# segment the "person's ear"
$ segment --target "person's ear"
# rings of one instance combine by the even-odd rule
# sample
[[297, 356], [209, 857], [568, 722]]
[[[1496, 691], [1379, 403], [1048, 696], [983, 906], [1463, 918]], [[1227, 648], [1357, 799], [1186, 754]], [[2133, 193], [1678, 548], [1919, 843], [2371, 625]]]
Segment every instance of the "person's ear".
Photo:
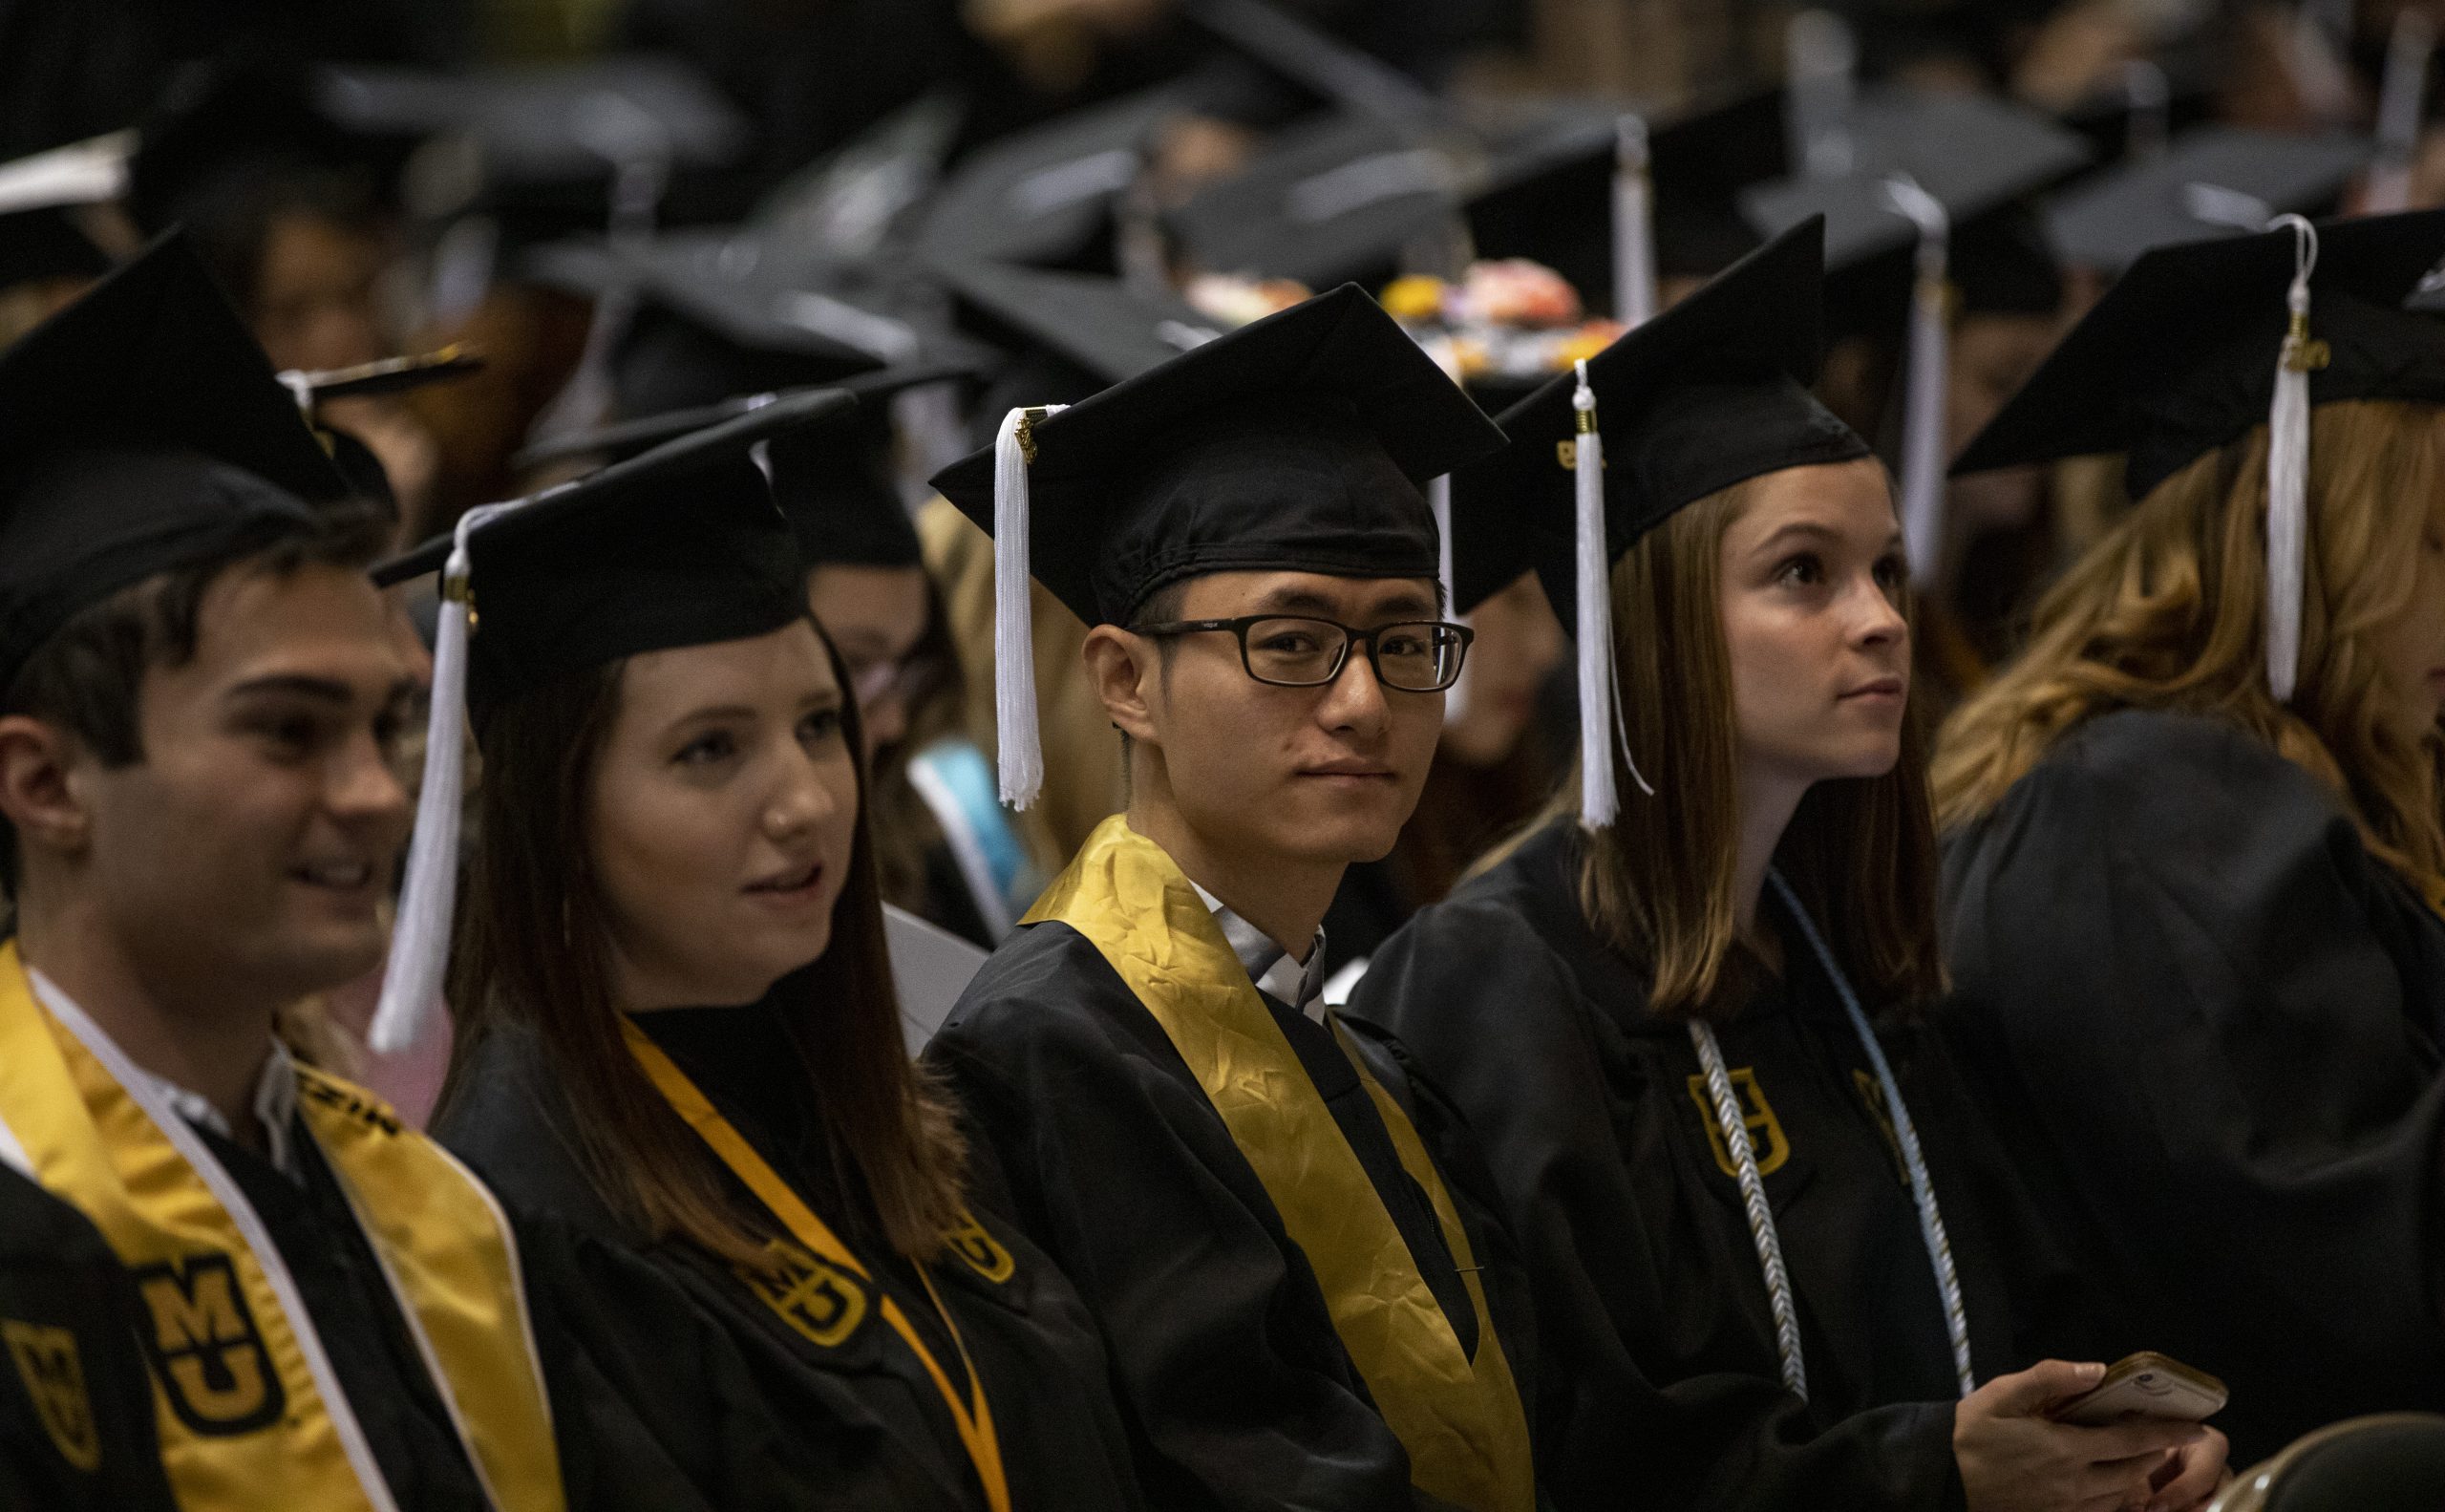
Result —
[[81, 782], [75, 779], [85, 756], [79, 743], [55, 725], [24, 714], [0, 716], [0, 812], [14, 828], [20, 846], [63, 853], [81, 851], [91, 837], [92, 816]]
[[1134, 740], [1151, 740], [1157, 735], [1151, 706], [1158, 674], [1159, 649], [1155, 641], [1107, 624], [1091, 628], [1081, 650], [1090, 682], [1114, 727]]

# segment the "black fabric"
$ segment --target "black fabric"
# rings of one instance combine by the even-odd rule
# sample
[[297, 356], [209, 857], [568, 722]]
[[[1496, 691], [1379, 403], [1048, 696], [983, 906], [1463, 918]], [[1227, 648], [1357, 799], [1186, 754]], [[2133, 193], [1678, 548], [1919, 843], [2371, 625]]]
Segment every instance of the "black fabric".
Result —
[[[1435, 578], [1439, 542], [1420, 487], [1427, 479], [1494, 451], [1500, 437], [1476, 406], [1361, 288], [1348, 286], [1222, 335], [1034, 425], [1030, 547], [1033, 575], [1086, 623], [1123, 622], [1152, 591], [1194, 575], [1227, 570], [1301, 570], [1349, 576]], [[994, 453], [990, 446], [944, 470], [933, 483], [986, 530], [994, 526]]]
[[[1213, 323], [1170, 291], [1140, 291], [1117, 277], [962, 259], [945, 264], [942, 274], [983, 336], [1022, 353], [1046, 355], [1080, 371], [1088, 381], [1084, 392], [1138, 376], [1218, 334]], [[1040, 388], [1030, 394], [1031, 400], [1067, 398]]]
[[879, 408], [840, 424], [805, 430], [773, 439], [767, 454], [775, 498], [792, 528], [802, 563], [809, 567], [830, 564], [892, 567], [922, 567], [923, 551], [912, 517], [900, 493], [893, 464], [894, 432], [887, 408]]
[[0, 214], [0, 289], [27, 282], [58, 278], [98, 278], [110, 270], [110, 258], [77, 225], [65, 208], [53, 205]]
[[[1870, 455], [1867, 445], [1808, 393], [1820, 360], [1822, 223], [1812, 218], [1791, 228], [1669, 309], [1627, 333], [1585, 364], [1603, 446], [1608, 561], [1681, 508], [1749, 478], [1794, 467], [1849, 460]], [[1572, 625], [1576, 609], [1574, 473], [1560, 448], [1576, 437], [1575, 373], [1558, 375], [1499, 418], [1510, 444], [1499, 455], [1455, 476], [1453, 490], [1456, 603], [1465, 609], [1510, 584], [1532, 564], [1562, 624]]]
[[2217, 124], [2187, 131], [2159, 155], [2132, 160], [2067, 190], [2051, 202], [2046, 213], [2048, 235], [2069, 263], [2110, 274], [2121, 272], [2153, 248], [2233, 234], [2232, 213], [2245, 205], [2249, 212], [2318, 214], [2332, 209], [2374, 149], [2372, 138], [2353, 132], [2292, 133]]
[[645, 651], [749, 638], [775, 630], [807, 613], [795, 543], [774, 501], [763, 473], [745, 456], [732, 456], [629, 487], [599, 489], [586, 507], [513, 512], [469, 533], [469, 568], [480, 617], [470, 641], [469, 705], [479, 733], [501, 703], [546, 682]]
[[[793, 1512], [812, 1505], [861, 1512], [982, 1512], [984, 1497], [948, 1413], [923, 1367], [872, 1307], [845, 1339], [827, 1347], [794, 1330], [723, 1263], [677, 1240], [648, 1241], [611, 1215], [585, 1174], [566, 1102], [530, 1033], [503, 1029], [481, 1043], [436, 1127], [499, 1194], [519, 1228], [545, 1354], [573, 1509], [654, 1507], [657, 1512]], [[930, 1272], [987, 1385], [1015, 1506], [1132, 1512], [1139, 1507], [1094, 1322], [1053, 1267], [995, 1215], [1000, 1183], [987, 1161], [971, 1163], [971, 1210], [1016, 1261], [1012, 1278], [997, 1285], [954, 1258], [936, 1262]], [[648, 1029], [776, 1167], [842, 1236], [874, 1231], [875, 1220], [831, 1181], [832, 1161], [816, 1140], [803, 1080], [791, 1087], [769, 1013], [752, 1009], [691, 1012]], [[883, 1287], [922, 1330], [932, 1307], [913, 1274], [898, 1264], [882, 1267]], [[957, 1358], [936, 1350], [957, 1379]]]
[[[134, 1336], [143, 1315], [139, 1299], [102, 1236], [74, 1207], [5, 1166], [0, 1166], [0, 1328], [11, 1335], [0, 1343], [0, 1506], [18, 1512], [172, 1512], [175, 1504], [160, 1467], [152, 1381]], [[25, 1330], [64, 1331], [73, 1341], [73, 1374], [60, 1369], [57, 1333], [31, 1334]], [[29, 1387], [35, 1382], [55, 1405], [51, 1415], [40, 1411]], [[61, 1446], [61, 1435], [79, 1457], [94, 1460], [90, 1468], [71, 1460]]]
[[2122, 711], [2073, 731], [1982, 820], [1948, 840], [1944, 877], [1944, 928], [1955, 992], [1945, 1025], [2047, 1224], [2080, 1259], [2080, 1297], [2032, 1345], [2081, 1359], [2153, 1348], [2219, 1376], [2232, 1389], [2223, 1426], [2237, 1465], [2252, 1463], [2306, 1430], [2358, 1413], [2445, 1406], [2445, 1287], [2437, 1262], [2445, 1095], [2437, 1038], [2445, 1024], [2445, 922], [2369, 852], [2327, 786], [2240, 730], [2205, 716]]
[[356, 1221], [349, 1197], [300, 1119], [291, 1119], [290, 1139], [300, 1180], [284, 1174], [261, 1155], [199, 1125], [198, 1132], [258, 1214], [290, 1273], [340, 1385], [401, 1512], [492, 1512], [487, 1497], [406, 1323], [373, 1249]]
[[[1760, 1094], [1775, 1123], [1752, 1129], [1797, 1296], [1810, 1395], [1805, 1404], [1782, 1389], [1772, 1312], [1735, 1179], [1714, 1151], [1713, 1117], [1686, 1025], [1648, 1012], [1646, 978], [1588, 929], [1577, 902], [1575, 831], [1557, 825], [1414, 920], [1377, 953], [1350, 1012], [1390, 1028], [1453, 1097], [1480, 1138], [1535, 1285], [1541, 1337], [1538, 1428], [1541, 1482], [1558, 1508], [1959, 1508], [1963, 1497], [1950, 1442], [1956, 1387], [1940, 1295], [1869, 1066], [1837, 997], [1795, 931], [1784, 929], [1787, 980], [1767, 982], [1717, 1035], [1753, 1121]], [[1966, 1100], [1933, 1039], [1896, 1028], [1882, 1035], [1925, 1148], [1965, 1289], [1980, 1378], [2014, 1364], [2013, 1322], [1986, 1254], [1994, 1241], [1971, 1188], [1988, 1165], [1962, 1158], [1970, 1137]]]
[[[2296, 266], [2296, 235], [2288, 229], [2158, 247], [2141, 256], [1956, 459], [1957, 474], [2097, 453], [2127, 452], [2125, 488], [2136, 500], [2200, 457], [2265, 424], [2289, 316], [2286, 295]], [[2403, 301], [2445, 251], [2445, 210], [2416, 212], [2321, 224], [2311, 286], [2310, 334], [2330, 348], [2328, 364], [2308, 373], [2311, 403], [2377, 397], [2445, 403], [2445, 325], [2402, 311]]]
[[410, 133], [351, 132], [319, 105], [307, 68], [257, 49], [190, 65], [174, 74], [139, 124], [138, 144], [128, 160], [127, 208], [140, 230], [155, 235], [183, 222], [205, 227], [263, 198], [267, 184], [297, 176], [344, 175], [360, 181], [369, 198], [388, 192], [415, 140]]
[[[1343, 1512], [1415, 1512], [1407, 1455], [1379, 1416], [1339, 1339], [1315, 1275], [1219, 1114], [1159, 1024], [1083, 935], [1048, 922], [1024, 928], [985, 965], [925, 1054], [960, 1095], [977, 1144], [997, 1158], [1019, 1225], [1071, 1275], [1102, 1326], [1148, 1501], [1170, 1512], [1310, 1506]], [[1535, 1376], [1533, 1314], [1516, 1257], [1492, 1215], [1487, 1181], [1458, 1118], [1380, 1035], [1355, 1035], [1370, 1069], [1408, 1110], [1466, 1223], [1495, 1324], [1525, 1399]]]

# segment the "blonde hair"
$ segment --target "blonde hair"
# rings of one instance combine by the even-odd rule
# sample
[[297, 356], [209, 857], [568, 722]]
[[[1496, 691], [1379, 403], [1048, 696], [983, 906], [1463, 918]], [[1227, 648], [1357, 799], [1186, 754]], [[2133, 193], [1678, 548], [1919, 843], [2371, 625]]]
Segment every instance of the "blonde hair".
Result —
[[2439, 743], [2433, 733], [2408, 741], [2394, 721], [2375, 640], [2412, 603], [2422, 532], [2445, 518], [2445, 407], [2361, 399], [2325, 404], [2312, 411], [2309, 520], [2299, 684], [2288, 707], [2275, 702], [2264, 670], [2266, 427], [2200, 458], [2155, 488], [2041, 600], [2026, 652], [1946, 722], [1934, 772], [1939, 820], [1946, 830], [1980, 820], [2068, 732], [2096, 714], [2126, 708], [2203, 713], [2231, 721], [2325, 782], [2346, 800], [2371, 850], [2433, 899], [2445, 887], [2445, 828], [2439, 828]]
[[[1615, 564], [1610, 578], [1618, 693], [1636, 762], [1658, 795], [1641, 795], [1625, 769], [1616, 772], [1625, 799], [1614, 825], [1586, 837], [1579, 883], [1582, 911], [1600, 939], [1650, 974], [1649, 1008], [1662, 1014], [1701, 1018], [1738, 1005], [1736, 863], [1739, 839], [1738, 746], [1731, 659], [1721, 619], [1722, 542], [1754, 496], [1754, 479], [1692, 502], [1637, 543]], [[1776, 861], [1865, 1002], [1906, 1002], [1932, 995], [1942, 986], [1935, 927], [1936, 846], [1926, 794], [1924, 726], [1915, 698], [1905, 717], [1902, 756], [1882, 777], [1819, 781], [1809, 790], [1780, 840]], [[1576, 777], [1545, 817], [1552, 822], [1576, 811]]]

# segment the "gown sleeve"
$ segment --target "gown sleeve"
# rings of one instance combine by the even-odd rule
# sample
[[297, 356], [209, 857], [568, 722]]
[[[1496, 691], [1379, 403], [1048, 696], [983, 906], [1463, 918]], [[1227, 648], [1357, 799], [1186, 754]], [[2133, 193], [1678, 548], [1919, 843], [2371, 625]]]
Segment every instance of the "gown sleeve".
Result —
[[1255, 1177], [1185, 1068], [1165, 1069], [1155, 1047], [1114, 1026], [1144, 1012], [1087, 945], [1048, 952], [1033, 937], [1059, 925], [1036, 925], [1023, 939], [1023, 959], [997, 958], [927, 1052], [957, 1091], [975, 1137], [992, 1147], [1020, 1227], [1065, 1270], [1104, 1331], [1150, 1504], [1172, 1509], [1327, 1507], [1352, 1512], [1414, 1512], [1407, 1456], [1352, 1374], [1305, 1261], [1288, 1240]]
[[2311, 1427], [2350, 1414], [2445, 1401], [2445, 1332], [2439, 1332], [2436, 1182], [2445, 1108], [2433, 1026], [2445, 985], [2445, 928], [2363, 845], [2354, 826], [2318, 782], [2254, 740], [2201, 718], [2109, 715], [2033, 770], [1947, 854], [1945, 927], [1955, 990], [1944, 1025], [1986, 1096], [2019, 1171], [2093, 1282], [2073, 1342], [2106, 1356], [2156, 1348], [2223, 1377], [2234, 1395], [2223, 1423], [2243, 1464]]
[[1818, 1432], [1803, 1404], [1773, 1379], [1725, 1373], [1669, 1382], [1649, 1379], [1633, 1343], [1665, 1305], [1597, 1049], [1571, 969], [1517, 911], [1460, 899], [1428, 909], [1388, 943], [1362, 982], [1351, 1012], [1391, 1028], [1465, 1114], [1482, 1147], [1535, 1288], [1540, 1342], [1536, 1396], [1541, 1479], [1560, 1509], [1712, 1507], [1764, 1512], [1842, 1505], [1959, 1508], [1963, 1498], [1950, 1449], [1951, 1403], [1910, 1404], [1873, 1409]]

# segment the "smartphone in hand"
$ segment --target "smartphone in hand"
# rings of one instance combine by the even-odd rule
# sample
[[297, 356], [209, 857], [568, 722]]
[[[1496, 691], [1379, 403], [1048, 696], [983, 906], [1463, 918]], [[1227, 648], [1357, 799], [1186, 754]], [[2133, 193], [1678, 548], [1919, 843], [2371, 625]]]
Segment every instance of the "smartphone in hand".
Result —
[[2218, 1378], [2155, 1352], [2138, 1352], [2111, 1366], [2097, 1387], [2053, 1405], [2047, 1414], [2056, 1421], [2096, 1427], [2131, 1416], [2191, 1422], [2203, 1421], [2226, 1406], [2228, 1389]]

